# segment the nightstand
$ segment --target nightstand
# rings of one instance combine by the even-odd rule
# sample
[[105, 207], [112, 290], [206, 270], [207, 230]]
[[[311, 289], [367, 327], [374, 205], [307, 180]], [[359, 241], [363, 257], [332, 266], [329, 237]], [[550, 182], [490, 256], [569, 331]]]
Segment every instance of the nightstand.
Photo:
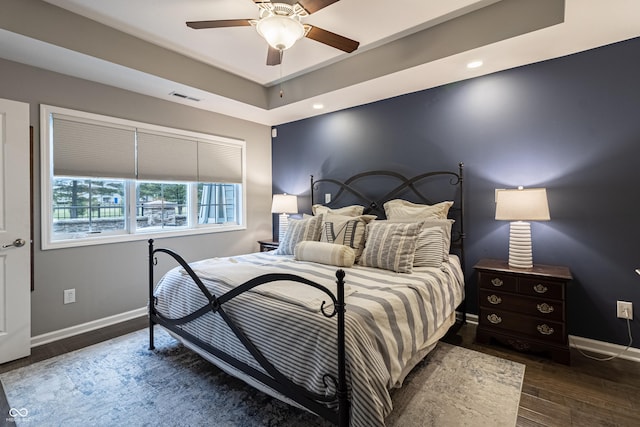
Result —
[[260, 248], [260, 252], [264, 252], [274, 250], [278, 248], [279, 244], [279, 242], [274, 241], [270, 241], [260, 240], [262, 241], [258, 241]]
[[548, 351], [554, 361], [566, 364], [570, 363], [566, 314], [566, 290], [568, 282], [573, 279], [568, 268], [563, 266], [537, 265], [528, 269], [518, 269], [509, 267], [508, 262], [503, 260], [482, 259], [474, 267], [478, 274], [478, 306], [479, 310], [476, 342], [487, 344], [493, 338], [500, 342], [507, 344], [520, 351]]

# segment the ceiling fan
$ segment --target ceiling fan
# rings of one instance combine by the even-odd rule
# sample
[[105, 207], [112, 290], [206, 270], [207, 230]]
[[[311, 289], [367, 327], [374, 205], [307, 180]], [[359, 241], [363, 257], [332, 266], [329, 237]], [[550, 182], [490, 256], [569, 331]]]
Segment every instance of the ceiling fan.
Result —
[[266, 40], [269, 45], [267, 57], [267, 65], [279, 65], [282, 60], [283, 52], [295, 44], [296, 40], [306, 37], [346, 52], [351, 53], [358, 48], [359, 42], [312, 25], [302, 23], [301, 19], [340, 0], [301, 0], [293, 1], [281, 0], [274, 2], [267, 0], [253, 0], [260, 10], [259, 19], [241, 19], [194, 21], [186, 22], [187, 26], [194, 29], [201, 29], [246, 26], [254, 26], [259, 34]]

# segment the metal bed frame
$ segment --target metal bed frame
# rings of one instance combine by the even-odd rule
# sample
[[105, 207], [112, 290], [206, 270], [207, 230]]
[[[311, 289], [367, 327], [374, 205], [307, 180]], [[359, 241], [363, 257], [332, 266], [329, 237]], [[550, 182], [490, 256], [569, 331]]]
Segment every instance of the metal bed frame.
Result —
[[[291, 274], [267, 274], [256, 277], [219, 296], [213, 295], [184, 259], [172, 250], [164, 248], [155, 248], [153, 238], [148, 243], [149, 299], [148, 313], [149, 317], [149, 349], [154, 351], [154, 326], [158, 324], [284, 396], [292, 400], [301, 406], [341, 427], [348, 427], [350, 409], [349, 390], [346, 378], [344, 269], [336, 270], [337, 296], [325, 287], [307, 279]], [[323, 376], [324, 385], [332, 385], [336, 392], [327, 396], [313, 393], [296, 384], [274, 366], [231, 319], [225, 310], [225, 304], [238, 296], [258, 286], [281, 280], [292, 281], [319, 289], [326, 294], [333, 304], [331, 311], [326, 311], [324, 300], [320, 310], [326, 318], [337, 316], [337, 353], [338, 379], [328, 373]], [[367, 204], [367, 212], [380, 212], [380, 208], [385, 201], [393, 199], [408, 189], [412, 191], [422, 203], [430, 203], [416, 188], [416, 184], [425, 179], [438, 176], [451, 176], [450, 184], [459, 187], [459, 222], [456, 235], [452, 237], [452, 243], [459, 247], [461, 262], [464, 267], [464, 255], [463, 244], [464, 238], [463, 225], [464, 201], [462, 188], [463, 178], [463, 164], [459, 163], [459, 173], [445, 171], [441, 172], [430, 172], [408, 179], [398, 173], [387, 171], [375, 171], [358, 174], [343, 182], [332, 179], [324, 179], [314, 180], [311, 176], [311, 199], [313, 204], [314, 189], [321, 183], [335, 184], [340, 188], [330, 205], [335, 205], [345, 193], [350, 193]], [[189, 315], [174, 319], [166, 317], [156, 311], [154, 268], [157, 264], [157, 256], [160, 252], [168, 255], [181, 265], [207, 299], [207, 303]], [[180, 328], [180, 326], [196, 319], [209, 312], [219, 315], [264, 371], [259, 370], [235, 358]], [[373, 200], [357, 189], [356, 183], [364, 177], [385, 176], [400, 180], [400, 184], [380, 198]], [[327, 405], [338, 404], [335, 410]], [[463, 309], [462, 323], [466, 320]]]
[[[458, 165], [458, 172], [444, 171], [436, 171], [424, 173], [407, 179], [404, 175], [393, 171], [379, 170], [360, 173], [353, 176], [344, 181], [328, 178], [315, 180], [311, 174], [311, 205], [315, 200], [315, 193], [321, 183], [328, 183], [338, 187], [338, 191], [327, 206], [340, 206], [339, 202], [349, 196], [353, 196], [349, 203], [357, 203], [365, 206], [364, 214], [374, 214], [381, 218], [385, 217], [383, 206], [385, 202], [401, 197], [417, 203], [432, 204], [436, 202], [424, 196], [418, 187], [420, 183], [439, 177], [450, 177], [449, 184], [459, 188], [458, 201], [451, 207], [450, 212], [456, 221], [452, 230], [452, 249], [457, 250], [464, 272], [464, 241], [465, 237], [464, 228], [464, 193], [463, 189], [464, 177], [464, 165], [461, 161]], [[374, 177], [386, 177], [399, 182], [397, 185], [382, 195], [374, 198], [365, 193], [360, 187], [365, 180]]]

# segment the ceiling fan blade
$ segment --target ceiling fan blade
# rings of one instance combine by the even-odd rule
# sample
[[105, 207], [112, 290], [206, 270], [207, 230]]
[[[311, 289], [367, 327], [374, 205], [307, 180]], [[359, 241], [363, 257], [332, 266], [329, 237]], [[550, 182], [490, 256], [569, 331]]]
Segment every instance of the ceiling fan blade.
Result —
[[301, 6], [310, 14], [314, 13], [340, 0], [298, 0], [298, 4]]
[[[278, 0], [274, 3], [282, 3], [292, 5], [292, 6], [298, 2], [297, 0]], [[252, 1], [256, 4], [267, 3], [271, 3], [271, 0], [254, 0]], [[332, 1], [336, 1], [338, 0], [334, 0]]]
[[250, 19], [233, 19], [231, 20], [218, 20], [198, 21], [194, 21], [186, 22], [186, 25], [191, 28], [196, 29], [221, 28], [227, 27], [246, 26], [251, 26]]
[[270, 46], [269, 46], [268, 50], [267, 59], [267, 65], [272, 66], [278, 65], [281, 63], [283, 52]]
[[312, 26], [308, 33], [307, 32], [306, 37], [341, 50], [350, 53], [357, 49], [359, 45], [359, 42], [320, 28]]

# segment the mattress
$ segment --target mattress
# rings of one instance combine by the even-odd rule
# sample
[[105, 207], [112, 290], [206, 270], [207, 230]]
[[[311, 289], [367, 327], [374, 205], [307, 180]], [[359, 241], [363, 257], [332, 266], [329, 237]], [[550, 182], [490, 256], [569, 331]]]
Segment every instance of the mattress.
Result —
[[[346, 288], [345, 339], [347, 374], [351, 405], [350, 426], [384, 426], [384, 418], [393, 410], [389, 390], [400, 386], [405, 376], [426, 354], [454, 321], [456, 308], [464, 297], [463, 276], [458, 258], [450, 255], [450, 260], [440, 268], [417, 268], [409, 275], [380, 269], [358, 266], [344, 268]], [[321, 309], [324, 300], [324, 311], [331, 312], [330, 299], [305, 284], [282, 283], [262, 285], [225, 303], [225, 311], [274, 366], [297, 384], [315, 393], [329, 396], [335, 392], [334, 386], [325, 384], [323, 377], [327, 373], [337, 378], [336, 316], [327, 318]], [[265, 272], [294, 274], [311, 280], [330, 289], [335, 289], [335, 266], [298, 261], [289, 256], [264, 252], [233, 257], [209, 259], [190, 264], [213, 295], [220, 295], [250, 278]], [[160, 279], [154, 292], [157, 311], [166, 317], [175, 318], [187, 316], [208, 302], [182, 267], [176, 267]], [[260, 371], [264, 371], [216, 313], [208, 313], [180, 327], [187, 332]], [[232, 366], [220, 366], [228, 372], [234, 373]]]

